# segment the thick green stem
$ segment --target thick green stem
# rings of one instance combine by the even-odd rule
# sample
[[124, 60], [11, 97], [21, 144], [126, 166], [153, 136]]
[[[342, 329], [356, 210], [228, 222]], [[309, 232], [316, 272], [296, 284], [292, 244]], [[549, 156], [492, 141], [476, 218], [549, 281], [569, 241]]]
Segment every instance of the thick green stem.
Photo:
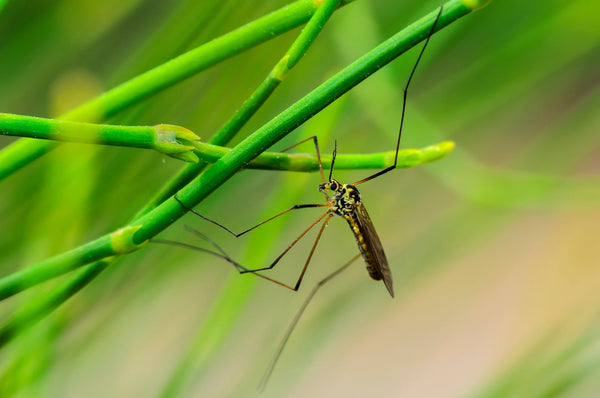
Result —
[[0, 301], [30, 287], [57, 276], [68, 272], [92, 261], [114, 255], [116, 252], [112, 247], [110, 241], [110, 235], [105, 235], [95, 240], [71, 250], [15, 272], [7, 277], [0, 279]]
[[[134, 78], [120, 85], [64, 115], [60, 118], [75, 121], [100, 122], [129, 106], [139, 102], [221, 61], [277, 36], [306, 22], [318, 8], [320, 1], [314, 0], [300, 0], [291, 4], [181, 55]], [[52, 142], [21, 139], [0, 151], [0, 179], [5, 178], [53, 149], [57, 144]], [[343, 4], [353, 1], [347, 0]]]
[[84, 287], [108, 266], [111, 262], [111, 257], [94, 263], [77, 272], [75, 276], [71, 278], [65, 283], [61, 284], [60, 288], [54, 289], [45, 295], [42, 300], [37, 300], [31, 304], [22, 309], [16, 314], [9, 318], [8, 322], [0, 329], [0, 347], [2, 347], [17, 335], [33, 325], [36, 322], [46, 315], [52, 312]]
[[137, 250], [147, 242], [136, 243], [133, 239], [134, 234], [140, 229], [140, 225], [125, 227], [68, 251], [40, 262], [0, 279], [0, 301], [30, 287], [62, 274], [69, 272], [86, 264], [115, 255], [128, 253]]

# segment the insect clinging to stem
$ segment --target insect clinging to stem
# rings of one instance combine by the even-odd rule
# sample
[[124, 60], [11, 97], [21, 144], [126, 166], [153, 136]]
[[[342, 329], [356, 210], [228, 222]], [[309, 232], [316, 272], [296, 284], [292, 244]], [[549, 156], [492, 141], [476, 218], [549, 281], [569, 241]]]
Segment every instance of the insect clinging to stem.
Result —
[[[334, 147], [332, 159], [327, 181], [325, 179], [317, 137], [313, 136], [284, 150], [284, 152], [310, 140], [314, 142], [322, 182], [318, 186], [318, 190], [326, 197], [326, 203], [295, 205], [239, 233], [234, 232], [228, 228], [190, 208], [178, 198], [174, 197], [184, 209], [220, 227], [236, 237], [241, 236], [276, 218], [293, 210], [305, 208], [327, 207], [326, 211], [298, 236], [292, 243], [267, 266], [254, 269], [249, 269], [235, 261], [219, 246], [202, 233], [186, 225], [187, 229], [214, 247], [216, 251], [184, 243], [153, 238], [153, 242], [180, 246], [208, 253], [231, 263], [240, 274], [249, 273], [294, 291], [298, 291], [317, 245], [325, 228], [332, 217], [339, 216], [346, 220], [358, 244], [359, 254], [322, 280], [315, 286], [298, 311], [286, 332], [263, 378], [260, 389], [264, 388], [286, 343], [299, 319], [319, 288], [339, 274], [361, 256], [365, 263], [370, 277], [375, 280], [382, 280], [389, 294], [394, 297], [392, 276], [382, 244], [363, 202], [358, 185], [379, 177], [395, 169], [398, 162], [398, 156], [404, 121], [408, 89], [418, 65], [433, 33], [444, 7], [441, 5], [409, 76], [403, 92], [402, 110], [394, 160], [392, 165], [352, 184], [342, 184], [332, 177], [337, 150], [337, 142]], [[295, 285], [289, 285], [262, 274], [260, 272], [272, 269], [297, 242], [318, 224], [321, 224], [313, 244]]]

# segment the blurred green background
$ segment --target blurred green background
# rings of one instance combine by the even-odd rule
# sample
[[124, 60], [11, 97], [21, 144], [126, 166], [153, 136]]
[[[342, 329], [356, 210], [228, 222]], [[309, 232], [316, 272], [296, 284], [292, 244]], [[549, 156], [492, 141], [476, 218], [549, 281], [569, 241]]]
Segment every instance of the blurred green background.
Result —
[[[437, 163], [394, 172], [361, 187], [363, 198], [382, 239], [393, 272], [397, 297], [392, 301], [382, 284], [369, 280], [363, 264], [357, 263], [317, 295], [289, 342], [262, 397], [344, 396], [349, 397], [598, 397], [600, 389], [600, 264], [597, 245], [600, 234], [600, 43], [599, 4], [590, 0], [497, 1], [434, 35], [411, 86], [402, 147], [419, 147], [445, 140], [456, 141], [455, 152]], [[353, 237], [344, 222], [335, 218], [326, 230], [300, 292], [295, 294], [251, 276], [239, 276], [229, 265], [200, 253], [154, 244], [117, 262], [65, 305], [0, 351], [0, 396], [33, 397], [235, 397], [258, 396], [256, 388], [282, 334], [312, 285], [358, 252]], [[284, 0], [122, 1], [34, 0], [26, 2], [8, 1], [0, 11], [0, 112], [53, 117], [146, 70], [286, 4]], [[107, 147], [65, 145], [0, 183], [0, 264], [2, 276], [122, 226], [183, 164], [148, 151]], [[142, 125], [164, 123], [183, 125], [207, 140], [262, 80], [298, 34], [298, 28], [205, 71], [110, 119], [109, 123]], [[345, 65], [440, 4], [432, 1], [358, 0], [335, 13], [307, 55], [239, 136], [246, 136]], [[288, 137], [278, 148], [317, 133], [323, 152], [330, 152], [336, 139], [340, 152], [372, 152], [392, 150], [399, 123], [403, 88], [417, 53], [413, 50], [373, 76]], [[243, 170], [196, 209], [238, 231], [296, 203], [320, 201], [317, 174]], [[199, 243], [182, 228], [186, 223], [208, 234], [236, 258], [252, 268], [266, 264], [321, 213], [303, 209], [238, 240], [189, 214], [160, 237]], [[309, 236], [269, 275], [293, 283], [312, 242]], [[59, 278], [5, 301], [0, 308], [3, 320], [26, 304], [38, 300], [65, 278]], [[335, 172], [340, 181], [354, 181], [368, 175], [368, 171]], [[13, 141], [2, 137], [1, 148]]]

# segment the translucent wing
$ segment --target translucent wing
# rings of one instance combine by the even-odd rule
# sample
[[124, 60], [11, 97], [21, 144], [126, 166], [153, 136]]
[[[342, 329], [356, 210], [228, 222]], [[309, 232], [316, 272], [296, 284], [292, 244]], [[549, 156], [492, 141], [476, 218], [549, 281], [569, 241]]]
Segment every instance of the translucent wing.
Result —
[[393, 284], [391, 272], [388, 266], [388, 262], [379, 238], [367, 211], [362, 202], [358, 207], [356, 212], [357, 220], [365, 242], [367, 253], [364, 253], [367, 264], [374, 268], [375, 273], [370, 272], [372, 277], [375, 279], [382, 279], [391, 296], [394, 297]]

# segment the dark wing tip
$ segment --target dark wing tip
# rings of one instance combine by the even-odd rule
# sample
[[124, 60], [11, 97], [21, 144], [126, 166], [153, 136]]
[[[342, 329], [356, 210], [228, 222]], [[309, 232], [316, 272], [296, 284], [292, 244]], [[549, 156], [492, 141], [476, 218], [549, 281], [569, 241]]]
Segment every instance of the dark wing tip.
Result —
[[393, 286], [391, 278], [384, 278], [384, 283], [386, 287], [392, 298], [394, 298], [394, 293]]

